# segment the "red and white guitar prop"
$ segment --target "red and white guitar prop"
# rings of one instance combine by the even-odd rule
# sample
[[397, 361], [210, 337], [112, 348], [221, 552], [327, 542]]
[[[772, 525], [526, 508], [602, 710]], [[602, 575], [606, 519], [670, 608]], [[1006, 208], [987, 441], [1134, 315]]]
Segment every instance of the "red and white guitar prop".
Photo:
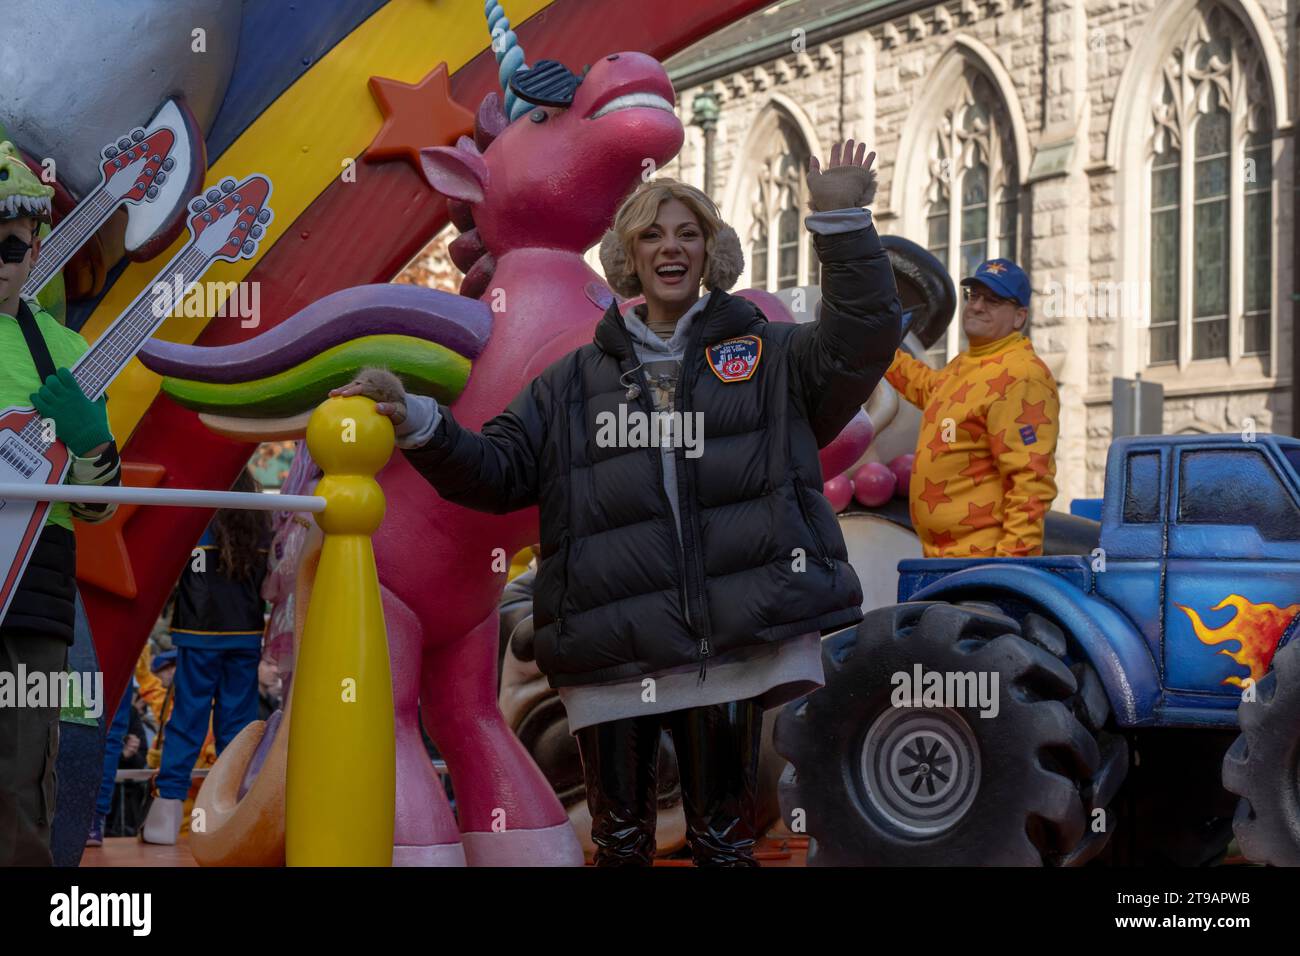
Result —
[[176, 135], [170, 128], [161, 127], [149, 132], [137, 127], [131, 134], [105, 146], [102, 152], [101, 181], [43, 241], [39, 258], [22, 289], [23, 296], [34, 297], [69, 261], [122, 204], [154, 200], [176, 162], [171, 155], [177, 141]]
[[[271, 191], [270, 180], [255, 174], [238, 184], [230, 178], [190, 203], [189, 227], [191, 240], [113, 322], [70, 371], [88, 398], [94, 401], [103, 395], [112, 381], [216, 260], [232, 262], [253, 257], [272, 213], [267, 204]], [[61, 485], [70, 466], [70, 453], [62, 442], [45, 440], [46, 429], [38, 413], [32, 407], [11, 407], [0, 413], [0, 484]], [[0, 618], [2, 622], [44, 524], [51, 502], [0, 498]]]

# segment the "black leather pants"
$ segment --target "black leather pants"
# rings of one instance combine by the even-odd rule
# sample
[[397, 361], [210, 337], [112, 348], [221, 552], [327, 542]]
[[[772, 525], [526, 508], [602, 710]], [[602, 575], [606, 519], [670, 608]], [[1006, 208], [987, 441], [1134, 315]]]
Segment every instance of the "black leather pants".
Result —
[[762, 708], [753, 701], [739, 701], [664, 714], [618, 720], [582, 728], [576, 735], [582, 761], [598, 866], [649, 866], [654, 858], [657, 809], [656, 772], [661, 729], [670, 731], [677, 756], [689, 845], [696, 866], [758, 866], [753, 857], [758, 771], [762, 726]]

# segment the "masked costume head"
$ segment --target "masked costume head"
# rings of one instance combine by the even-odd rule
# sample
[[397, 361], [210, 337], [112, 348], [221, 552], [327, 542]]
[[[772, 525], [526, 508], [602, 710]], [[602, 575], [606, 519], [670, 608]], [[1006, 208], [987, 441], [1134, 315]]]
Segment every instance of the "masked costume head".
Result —
[[12, 264], [22, 262], [31, 248], [41, 222], [50, 223], [53, 188], [41, 183], [24, 162], [11, 143], [3, 141], [0, 145], [0, 221], [35, 219], [38, 223], [33, 229], [32, 243], [15, 234], [10, 234], [0, 240], [0, 262]]
[[23, 218], [34, 218], [43, 223], [51, 222], [53, 188], [42, 183], [24, 162], [11, 142], [0, 142], [0, 220]]

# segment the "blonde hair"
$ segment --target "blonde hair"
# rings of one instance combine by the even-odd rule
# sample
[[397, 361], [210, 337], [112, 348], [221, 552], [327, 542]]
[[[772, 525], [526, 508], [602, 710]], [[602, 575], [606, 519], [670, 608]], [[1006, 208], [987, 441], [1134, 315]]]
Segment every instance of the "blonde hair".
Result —
[[702, 280], [707, 289], [729, 289], [743, 270], [743, 259], [738, 238], [733, 229], [724, 223], [713, 201], [702, 190], [674, 179], [664, 177], [640, 184], [620, 207], [615, 216], [612, 228], [606, 234], [600, 248], [600, 256], [607, 280], [614, 291], [628, 298], [641, 293], [641, 284], [633, 266], [633, 246], [639, 233], [655, 222], [661, 205], [672, 199], [678, 199], [692, 212], [704, 235], [706, 256]]

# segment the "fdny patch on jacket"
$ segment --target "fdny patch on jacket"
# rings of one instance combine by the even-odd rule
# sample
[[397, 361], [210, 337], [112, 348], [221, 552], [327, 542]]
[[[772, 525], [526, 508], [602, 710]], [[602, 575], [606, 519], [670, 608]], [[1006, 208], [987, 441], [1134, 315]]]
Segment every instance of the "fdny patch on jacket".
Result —
[[747, 335], [720, 342], [706, 348], [706, 352], [710, 367], [718, 378], [726, 383], [746, 381], [754, 375], [761, 357], [762, 341], [758, 336]]

